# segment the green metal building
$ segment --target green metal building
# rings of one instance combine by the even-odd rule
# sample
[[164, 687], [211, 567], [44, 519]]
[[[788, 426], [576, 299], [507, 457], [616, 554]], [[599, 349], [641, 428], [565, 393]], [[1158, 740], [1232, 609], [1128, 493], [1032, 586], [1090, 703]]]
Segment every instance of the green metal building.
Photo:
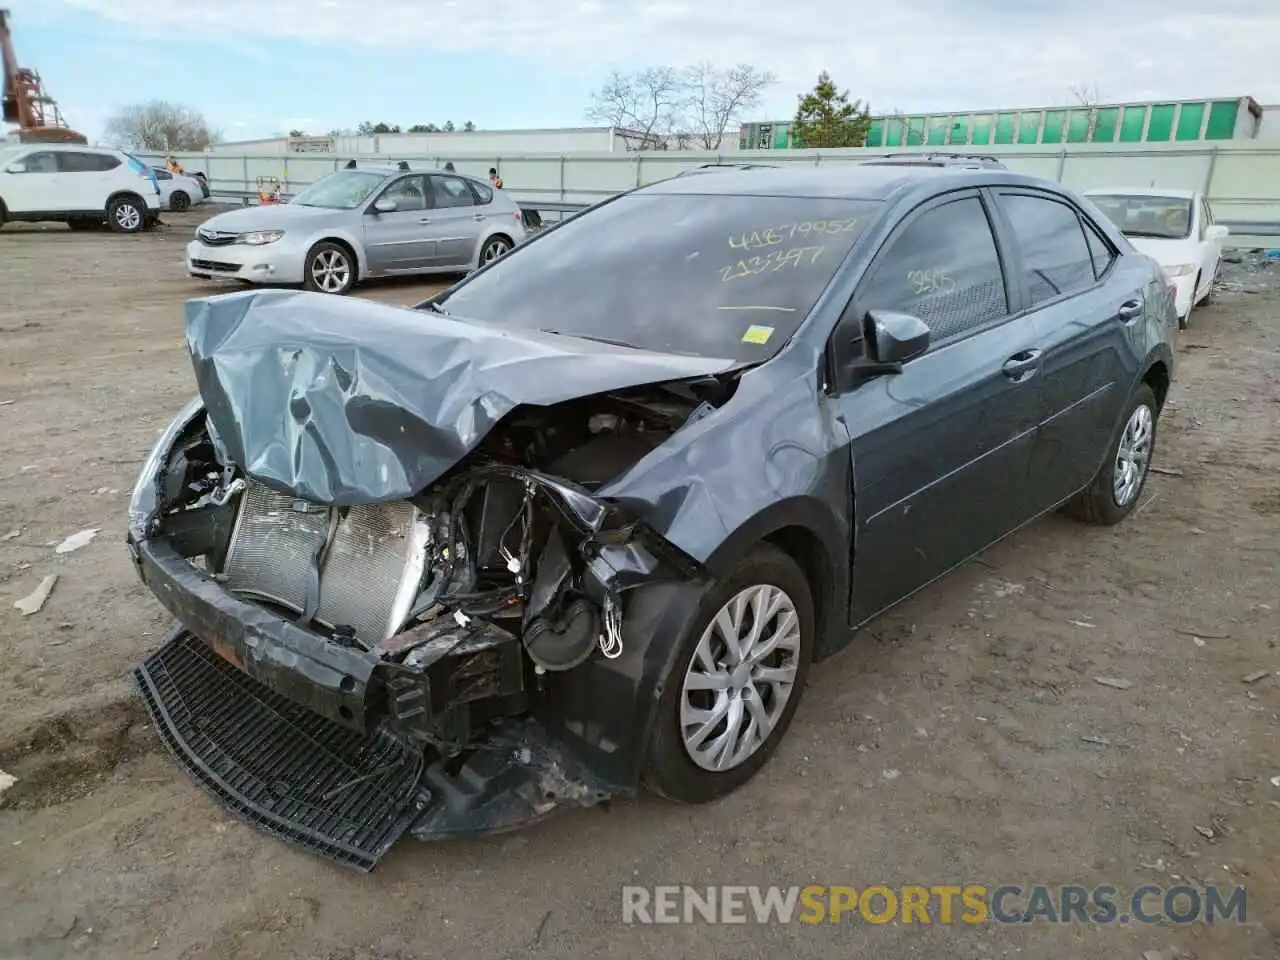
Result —
[[[1263, 108], [1250, 96], [1231, 99], [1150, 102], [918, 115], [894, 115], [873, 117], [865, 146], [872, 147], [1045, 145], [1087, 143], [1156, 143], [1253, 139], [1261, 124]], [[745, 123], [740, 130], [739, 148], [744, 150], [801, 148], [792, 138], [790, 121]]]

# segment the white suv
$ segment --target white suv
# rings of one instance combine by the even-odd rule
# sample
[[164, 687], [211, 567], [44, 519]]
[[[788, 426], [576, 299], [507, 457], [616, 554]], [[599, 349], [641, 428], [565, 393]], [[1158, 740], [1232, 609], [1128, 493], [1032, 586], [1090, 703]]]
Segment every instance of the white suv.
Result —
[[98, 229], [104, 221], [116, 232], [135, 233], [159, 221], [161, 191], [151, 169], [129, 155], [116, 150], [67, 144], [32, 143], [0, 147], [0, 225], [7, 221], [61, 221], [73, 229]]

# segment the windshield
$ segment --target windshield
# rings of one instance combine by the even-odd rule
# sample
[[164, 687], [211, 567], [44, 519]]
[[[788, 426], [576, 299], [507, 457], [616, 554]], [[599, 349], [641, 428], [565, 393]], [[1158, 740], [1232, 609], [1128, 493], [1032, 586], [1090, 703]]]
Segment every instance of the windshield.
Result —
[[1189, 236], [1192, 222], [1192, 201], [1188, 198], [1142, 195], [1106, 195], [1090, 194], [1089, 198], [1120, 230], [1125, 236], [1168, 239], [1183, 239]]
[[335, 209], [352, 209], [363, 203], [386, 179], [386, 174], [364, 171], [340, 171], [327, 176], [311, 185], [293, 198], [292, 204]]
[[572, 335], [661, 352], [759, 362], [776, 353], [806, 317], [856, 239], [877, 213], [879, 202], [802, 198], [709, 195], [640, 194], [625, 196], [572, 218], [457, 288], [437, 303], [446, 311], [469, 321]]

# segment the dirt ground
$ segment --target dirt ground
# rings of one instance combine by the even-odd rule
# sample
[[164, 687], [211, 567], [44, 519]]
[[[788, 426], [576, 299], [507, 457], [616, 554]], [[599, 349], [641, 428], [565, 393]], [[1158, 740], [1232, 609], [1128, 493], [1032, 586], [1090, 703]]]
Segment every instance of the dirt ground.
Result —
[[[359, 876], [298, 852], [229, 817], [164, 754], [128, 679], [130, 668], [165, 636], [169, 619], [133, 574], [123, 545], [126, 503], [139, 464], [162, 427], [194, 390], [180, 335], [180, 303], [212, 288], [183, 274], [180, 251], [200, 217], [192, 213], [139, 237], [6, 228], [0, 237], [0, 760], [17, 781], [0, 802], [0, 957], [407, 959], [433, 957], [718, 957], [1139, 958], [1151, 955], [1240, 960], [1280, 957], [1280, 763], [1280, 266], [1231, 265], [1214, 304], [1198, 310], [1179, 347], [1180, 368], [1161, 427], [1156, 465], [1138, 514], [1116, 529], [1089, 528], [1057, 517], [1041, 521], [898, 609], [817, 671], [789, 735], [763, 774], [739, 793], [707, 808], [683, 809], [647, 796], [499, 839], [428, 846], [406, 839], [371, 876]], [[622, 884], [1056, 884], [1246, 885], [1248, 922], [1190, 926], [912, 925], [622, 925]], [[360, 292], [393, 303], [420, 300], [432, 285], [391, 282]], [[57, 586], [41, 612], [24, 618], [12, 604], [56, 572]], [[58, 555], [52, 545], [85, 528], [99, 531], [88, 547]], [[1097, 683], [1095, 677], [1130, 680], [1125, 690]]]

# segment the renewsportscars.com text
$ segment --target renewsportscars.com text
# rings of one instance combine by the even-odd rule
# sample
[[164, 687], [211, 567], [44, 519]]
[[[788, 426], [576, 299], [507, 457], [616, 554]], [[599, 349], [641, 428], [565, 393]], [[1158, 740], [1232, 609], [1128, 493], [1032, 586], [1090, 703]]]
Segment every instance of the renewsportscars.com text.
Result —
[[1143, 885], [1126, 894], [1107, 884], [1093, 887], [1006, 884], [991, 888], [984, 885], [825, 886], [812, 884], [804, 886], [626, 886], [622, 888], [622, 919], [624, 923], [706, 923], [809, 924], [862, 922], [866, 923], [967, 924], [1125, 924], [1246, 922], [1246, 888]]

